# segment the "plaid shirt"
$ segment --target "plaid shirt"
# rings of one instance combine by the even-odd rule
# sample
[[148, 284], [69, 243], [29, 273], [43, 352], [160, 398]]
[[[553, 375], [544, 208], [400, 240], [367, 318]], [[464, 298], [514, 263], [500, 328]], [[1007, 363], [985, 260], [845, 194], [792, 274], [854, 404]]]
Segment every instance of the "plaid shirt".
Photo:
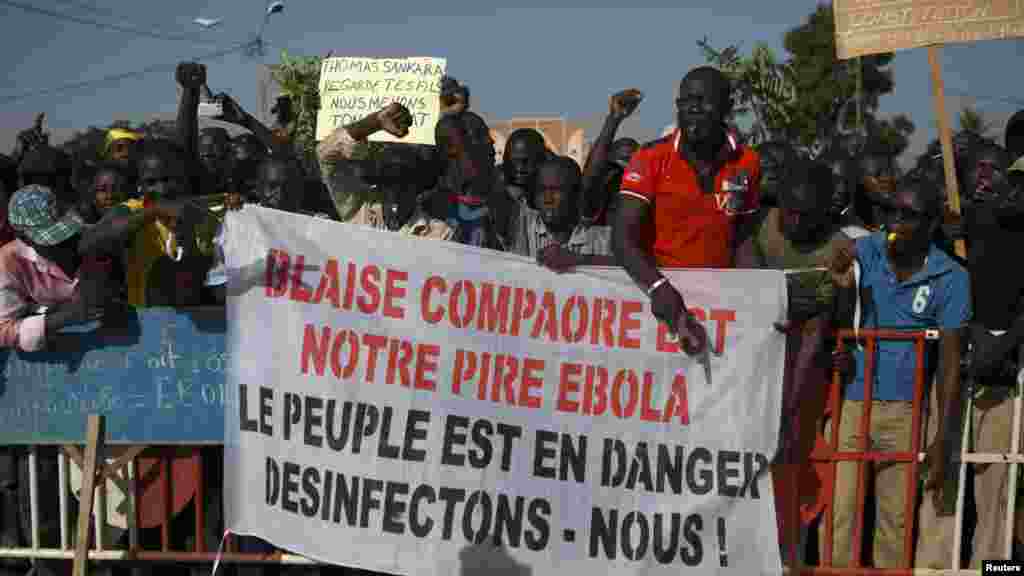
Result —
[[26, 351], [40, 351], [45, 345], [45, 324], [44, 315], [38, 312], [39, 307], [49, 307], [76, 299], [78, 294], [78, 278], [69, 278], [59, 266], [41, 256], [32, 248], [18, 239], [0, 247], [0, 348], [16, 348]]
[[[535, 258], [547, 247], [558, 242], [555, 236], [550, 233], [541, 219], [539, 211], [528, 207], [525, 203], [519, 203], [518, 229], [513, 246], [513, 252], [527, 257]], [[611, 256], [611, 226], [588, 226], [581, 224], [575, 227], [568, 241], [562, 243], [569, 251], [580, 255]]]

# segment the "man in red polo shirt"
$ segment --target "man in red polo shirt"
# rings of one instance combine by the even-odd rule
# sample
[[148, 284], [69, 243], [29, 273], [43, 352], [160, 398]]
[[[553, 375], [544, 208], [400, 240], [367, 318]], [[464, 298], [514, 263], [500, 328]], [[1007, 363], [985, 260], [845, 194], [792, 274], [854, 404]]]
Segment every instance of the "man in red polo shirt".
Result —
[[[682, 79], [677, 103], [678, 127], [672, 134], [645, 146], [634, 155], [622, 179], [621, 204], [615, 228], [614, 251], [619, 262], [651, 299], [652, 314], [680, 335], [685, 350], [691, 354], [701, 353], [707, 336], [703, 328], [687, 311], [682, 297], [657, 268], [732, 268], [737, 241], [735, 237], [740, 219], [757, 211], [759, 207], [760, 160], [756, 152], [742, 145], [724, 124], [732, 105], [729, 82], [719, 70], [707, 66], [694, 69]], [[676, 320], [681, 317], [689, 319], [683, 326], [677, 326]]]

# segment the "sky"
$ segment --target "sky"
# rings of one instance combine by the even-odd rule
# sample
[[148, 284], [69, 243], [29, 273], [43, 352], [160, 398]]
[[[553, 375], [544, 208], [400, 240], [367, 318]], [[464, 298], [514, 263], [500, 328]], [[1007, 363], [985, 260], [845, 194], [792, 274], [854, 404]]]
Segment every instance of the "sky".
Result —
[[[569, 2], [565, 0], [481, 0], [357, 2], [286, 0], [285, 10], [271, 18], [263, 36], [270, 45], [262, 58], [237, 53], [206, 61], [211, 90], [228, 92], [257, 117], [257, 77], [262, 65], [277, 62], [282, 48], [293, 54], [369, 56], [431, 56], [448, 58], [448, 72], [472, 88], [473, 107], [491, 120], [520, 116], [562, 116], [585, 125], [593, 136], [606, 112], [609, 94], [633, 86], [646, 93], [640, 108], [621, 131], [642, 141], [656, 138], [672, 120], [677, 82], [688, 69], [704, 63], [696, 42], [707, 35], [715, 47], [738, 43], [746, 50], [762, 41], [782, 55], [782, 35], [814, 10], [814, 0], [741, 1], [737, 0], [690, 0], [668, 9], [663, 0]], [[265, 0], [177, 0], [173, 2], [114, 0], [0, 0], [0, 61], [6, 80], [0, 92], [0, 152], [9, 153], [18, 131], [30, 126], [37, 112], [45, 112], [53, 142], [60, 142], [76, 130], [121, 119], [136, 121], [175, 115], [177, 96], [173, 68], [176, 61], [192, 59], [254, 38], [263, 20]], [[948, 111], [953, 118], [965, 103], [982, 111], [1000, 135], [1006, 119], [1024, 104], [1024, 74], [1012, 72], [1024, 54], [1024, 41], [1007, 40], [944, 47], [941, 52]], [[896, 91], [881, 100], [881, 114], [908, 113], [917, 126], [908, 154], [918, 154], [936, 134], [926, 49], [898, 52], [894, 64]], [[79, 88], [16, 98], [27, 93], [152, 69], [152, 73], [87, 84]], [[59, 15], [171, 37], [161, 39], [64, 20]], [[222, 25], [206, 31], [192, 22], [196, 17], [224, 19]]]

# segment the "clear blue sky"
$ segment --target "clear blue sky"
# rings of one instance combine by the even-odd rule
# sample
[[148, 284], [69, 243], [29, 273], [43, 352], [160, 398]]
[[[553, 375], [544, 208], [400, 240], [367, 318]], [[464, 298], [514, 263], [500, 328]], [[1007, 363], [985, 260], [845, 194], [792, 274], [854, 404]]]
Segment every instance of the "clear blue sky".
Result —
[[[621, 88], [638, 86], [647, 96], [627, 132], [641, 139], [654, 138], [671, 120], [676, 83], [686, 70], [703, 62], [695, 41], [707, 34], [716, 46], [741, 41], [746, 48], [761, 40], [781, 52], [781, 34], [811, 13], [815, 2], [803, 0], [744, 1], [732, 0], [691, 0], [669, 9], [659, 0], [632, 0], [611, 5], [605, 0], [592, 0], [598, 7], [584, 7], [562, 0], [488, 0], [353, 2], [286, 0], [285, 11], [273, 17], [264, 37], [274, 45], [262, 61], [235, 54], [207, 63], [211, 89], [230, 91], [248, 109], [256, 114], [257, 71], [262, 64], [277, 61], [280, 47], [302, 54], [441, 56], [449, 60], [449, 72], [473, 88], [474, 107], [493, 119], [520, 115], [561, 115], [594, 126], [606, 110], [608, 95]], [[264, 0], [177, 0], [173, 2], [113, 0], [10, 0], [62, 14], [170, 34], [195, 36], [212, 44], [152, 39], [65, 21], [0, 3], [0, 48], [6, 81], [0, 93], [0, 152], [9, 152], [18, 129], [29, 126], [36, 112], [44, 111], [57, 142], [71, 131], [120, 119], [141, 120], [157, 115], [173, 115], [177, 98], [172, 69], [71, 91], [5, 102], [3, 96], [130, 72], [199, 55], [253, 36], [263, 18]], [[1018, 70], [1023, 43], [1015, 40], [945, 47], [942, 55], [950, 112], [954, 114], [965, 101], [974, 104], [1002, 129], [1002, 123], [1024, 100], [1024, 76]], [[926, 51], [899, 52], [895, 61], [896, 93], [882, 100], [883, 113], [909, 113], [918, 127], [913, 146], [917, 150], [935, 135]], [[196, 17], [225, 18], [221, 27], [204, 31], [191, 22]]]

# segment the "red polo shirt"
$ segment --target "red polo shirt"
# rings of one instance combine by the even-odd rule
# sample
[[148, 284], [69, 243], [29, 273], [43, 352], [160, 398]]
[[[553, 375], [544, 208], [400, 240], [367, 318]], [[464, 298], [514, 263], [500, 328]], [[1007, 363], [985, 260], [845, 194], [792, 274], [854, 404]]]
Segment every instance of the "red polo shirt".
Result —
[[756, 211], [760, 202], [760, 162], [758, 153], [740, 143], [731, 133], [720, 155], [720, 168], [715, 177], [713, 193], [704, 193], [700, 187], [696, 169], [679, 155], [682, 133], [677, 129], [674, 134], [645, 146], [634, 155], [623, 177], [621, 194], [650, 203], [653, 228], [653, 251], [657, 264], [662, 267], [717, 268], [731, 268], [733, 264], [735, 224], [738, 216]]

